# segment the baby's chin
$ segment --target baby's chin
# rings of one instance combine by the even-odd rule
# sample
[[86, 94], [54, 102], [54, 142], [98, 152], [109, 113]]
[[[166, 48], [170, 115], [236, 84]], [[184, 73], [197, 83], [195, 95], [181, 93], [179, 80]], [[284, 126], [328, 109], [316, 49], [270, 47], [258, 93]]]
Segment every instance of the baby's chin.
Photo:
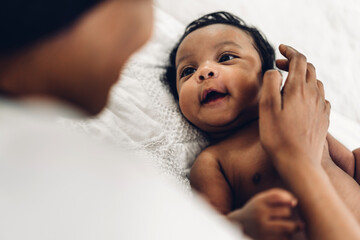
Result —
[[198, 127], [201, 130], [207, 134], [211, 138], [215, 136], [218, 136], [225, 137], [234, 133], [239, 130], [247, 127], [253, 123], [257, 122], [258, 120], [258, 115], [254, 115], [250, 117], [245, 119], [243, 118], [233, 120], [233, 121], [226, 122], [208, 123], [205, 127], [205, 125], [200, 128]]

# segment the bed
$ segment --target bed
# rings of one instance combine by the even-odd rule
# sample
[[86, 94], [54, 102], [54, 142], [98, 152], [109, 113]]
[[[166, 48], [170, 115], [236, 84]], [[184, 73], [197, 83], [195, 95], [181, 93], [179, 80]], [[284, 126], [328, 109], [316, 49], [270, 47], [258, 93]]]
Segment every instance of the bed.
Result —
[[[292, 45], [307, 56], [308, 61], [315, 65], [318, 77], [325, 85], [326, 97], [332, 104], [331, 122], [329, 131], [347, 147], [353, 149], [360, 146], [360, 93], [360, 82], [357, 78], [360, 67], [360, 32], [358, 24], [360, 20], [360, 2], [355, 0], [334, 1], [336, 0], [298, 1], [275, 0], [271, 1], [217, 0], [204, 0], [200, 1], [184, 0], [177, 1], [157, 0], [154, 2], [155, 16], [155, 24], [152, 38], [142, 49], [132, 56], [126, 67], [120, 75], [121, 81], [113, 88], [108, 106], [101, 115], [90, 120], [71, 122], [70, 125], [88, 134], [105, 140], [112, 144], [125, 146], [143, 155], [151, 165], [155, 165], [162, 174], [172, 176], [187, 193], [190, 189], [187, 173], [196, 156], [207, 144], [207, 140], [182, 117], [173, 98], [160, 81], [169, 52], [189, 22], [205, 13], [222, 10], [230, 11], [242, 18], [249, 24], [259, 27], [275, 48], [281, 43]], [[277, 57], [281, 56], [277, 50]]]

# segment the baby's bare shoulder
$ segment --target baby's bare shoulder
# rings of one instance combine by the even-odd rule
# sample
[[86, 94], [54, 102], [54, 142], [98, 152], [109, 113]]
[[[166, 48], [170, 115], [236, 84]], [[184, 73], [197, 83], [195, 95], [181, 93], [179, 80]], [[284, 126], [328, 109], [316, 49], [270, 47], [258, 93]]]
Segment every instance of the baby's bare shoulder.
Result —
[[229, 144], [227, 141], [222, 141], [215, 144], [213, 144], [204, 149], [198, 156], [198, 157], [203, 158], [214, 158], [218, 160], [219, 161], [224, 155], [224, 153], [230, 151], [232, 147], [231, 145], [231, 141]]
[[202, 151], [197, 157], [194, 163], [193, 168], [195, 167], [199, 167], [198, 165], [212, 166], [216, 166], [218, 163], [218, 157], [216, 151], [215, 152], [212, 146], [210, 146]]
[[190, 172], [190, 183], [192, 188], [203, 194], [218, 211], [224, 214], [228, 213], [231, 209], [232, 203], [232, 190], [224, 176], [220, 166], [218, 158], [217, 158], [215, 153], [208, 148], [201, 152], [197, 158]]
[[208, 176], [213, 174], [218, 176], [220, 172], [222, 176], [221, 170], [222, 172], [222, 165], [221, 161], [225, 158], [221, 154], [221, 149], [222, 148], [217, 145], [211, 145], [202, 151], [197, 157], [191, 169], [190, 176], [198, 175], [202, 175], [204, 174]]

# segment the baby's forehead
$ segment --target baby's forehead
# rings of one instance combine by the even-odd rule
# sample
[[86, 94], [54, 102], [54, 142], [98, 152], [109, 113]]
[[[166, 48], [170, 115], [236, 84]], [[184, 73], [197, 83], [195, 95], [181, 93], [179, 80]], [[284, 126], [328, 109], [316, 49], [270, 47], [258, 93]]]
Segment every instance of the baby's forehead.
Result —
[[209, 50], [216, 50], [215, 48], [225, 44], [220, 43], [237, 44], [244, 48], [253, 46], [253, 40], [249, 33], [235, 26], [230, 25], [226, 24], [212, 24], [207, 26], [200, 28], [192, 32], [185, 37], [179, 46], [177, 53], [177, 59], [182, 56], [187, 54], [192, 53], [199, 51], [203, 48], [209, 48]]

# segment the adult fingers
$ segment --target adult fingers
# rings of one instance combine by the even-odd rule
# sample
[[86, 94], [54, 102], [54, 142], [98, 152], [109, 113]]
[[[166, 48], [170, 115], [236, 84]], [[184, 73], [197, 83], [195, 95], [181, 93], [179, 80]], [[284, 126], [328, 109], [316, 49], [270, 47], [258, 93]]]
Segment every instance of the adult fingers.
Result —
[[286, 59], [277, 59], [276, 62], [276, 66], [280, 69], [284, 71], [288, 71], [289, 69], [289, 61]]
[[306, 81], [307, 83], [311, 83], [315, 84], [317, 82], [316, 75], [316, 70], [313, 64], [311, 63], [307, 63]]
[[307, 60], [305, 56], [293, 48], [292, 47], [281, 44], [279, 47], [280, 53], [289, 60], [289, 64], [288, 71], [289, 72], [287, 80], [287, 84], [294, 85], [300, 85], [305, 83], [306, 81], [307, 67]]
[[[313, 64], [311, 63], [307, 63], [306, 72], [306, 81], [308, 82], [315, 81], [316, 79], [316, 70]], [[289, 71], [289, 60], [285, 59], [277, 59], [276, 62], [276, 66], [280, 69], [284, 71]]]
[[329, 101], [327, 100], [325, 100], [325, 110], [328, 116], [330, 117], [331, 109], [331, 105]]
[[325, 95], [323, 83], [319, 80], [316, 81], [317, 85], [317, 86], [319, 90], [320, 96], [323, 98], [321, 99], [325, 99]]
[[275, 111], [276, 112], [281, 110], [281, 96], [280, 89], [282, 81], [282, 77], [280, 73], [276, 70], [269, 70], [267, 71], [266, 71], [263, 78], [263, 82], [262, 86], [260, 99], [259, 104], [259, 108], [260, 114], [264, 114]]
[[324, 106], [325, 108], [326, 113], [327, 111], [328, 116], [330, 115], [331, 105], [329, 101], [325, 99], [325, 94], [324, 87], [323, 83], [319, 80], [316, 81], [317, 85], [317, 89], [318, 88], [321, 99], [322, 100], [325, 102]]

